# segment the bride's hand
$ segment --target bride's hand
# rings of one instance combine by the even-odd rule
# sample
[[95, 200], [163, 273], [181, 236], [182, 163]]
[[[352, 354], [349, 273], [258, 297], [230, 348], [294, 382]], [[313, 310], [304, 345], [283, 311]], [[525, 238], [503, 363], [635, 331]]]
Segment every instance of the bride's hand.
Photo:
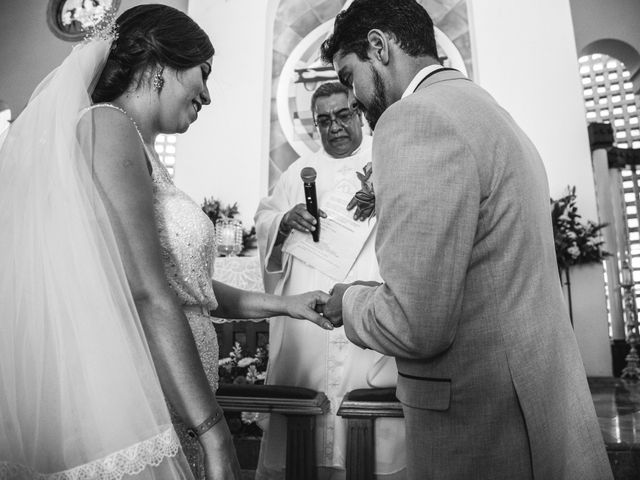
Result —
[[286, 307], [288, 316], [295, 318], [308, 320], [316, 324], [322, 328], [329, 330], [333, 329], [333, 324], [323, 317], [323, 313], [324, 306], [330, 297], [327, 293], [320, 291], [313, 291], [302, 294], [284, 297]]
[[221, 421], [200, 437], [200, 441], [204, 451], [204, 463], [206, 476], [206, 480], [241, 480], [241, 473], [231, 434], [228, 428], [226, 421]]

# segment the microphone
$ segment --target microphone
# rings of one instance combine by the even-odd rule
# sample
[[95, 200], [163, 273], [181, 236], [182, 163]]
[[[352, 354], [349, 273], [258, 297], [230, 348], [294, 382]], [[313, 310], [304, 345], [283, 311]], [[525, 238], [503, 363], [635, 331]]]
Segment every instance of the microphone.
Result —
[[301, 172], [300, 175], [303, 182], [307, 210], [316, 220], [315, 230], [311, 232], [312, 236], [314, 242], [319, 242], [320, 224], [320, 219], [318, 214], [318, 210], [316, 193], [315, 182], [317, 174], [314, 168], [310, 167], [304, 167]]

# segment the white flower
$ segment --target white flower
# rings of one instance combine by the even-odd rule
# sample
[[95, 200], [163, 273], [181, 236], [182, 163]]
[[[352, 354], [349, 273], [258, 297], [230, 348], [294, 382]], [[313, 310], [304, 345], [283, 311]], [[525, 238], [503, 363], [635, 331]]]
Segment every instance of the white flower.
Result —
[[567, 251], [568, 254], [572, 256], [571, 257], [575, 259], [576, 258], [580, 255], [580, 251], [578, 247], [574, 245], [574, 246], [568, 248]]
[[241, 421], [244, 423], [248, 425], [254, 422], [258, 419], [258, 413], [256, 412], [241, 412]]
[[71, 13], [68, 11], [67, 11], [63, 13], [62, 17], [62, 21], [63, 25], [68, 26], [73, 22], [73, 19]]
[[219, 366], [224, 366], [230, 364], [232, 361], [232, 359], [228, 357], [224, 358], [219, 360]]
[[245, 358], [243, 358], [238, 361], [238, 367], [243, 368], [245, 368], [251, 365], [257, 361], [253, 358], [247, 357]]

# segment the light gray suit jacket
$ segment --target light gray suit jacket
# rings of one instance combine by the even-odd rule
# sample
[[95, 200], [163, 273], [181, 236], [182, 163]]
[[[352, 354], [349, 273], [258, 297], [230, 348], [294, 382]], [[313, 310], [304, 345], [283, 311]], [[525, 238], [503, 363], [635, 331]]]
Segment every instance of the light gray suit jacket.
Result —
[[456, 71], [440, 71], [423, 82], [413, 94], [393, 104], [380, 118], [374, 135], [373, 174], [378, 222], [376, 250], [384, 284], [376, 288], [357, 286], [348, 288], [342, 303], [346, 334], [353, 343], [396, 357], [399, 373], [397, 395], [404, 407], [407, 429], [409, 478], [420, 479], [609, 479], [611, 474], [581, 359], [560, 287], [551, 228], [548, 184], [542, 161], [530, 140], [489, 94]]

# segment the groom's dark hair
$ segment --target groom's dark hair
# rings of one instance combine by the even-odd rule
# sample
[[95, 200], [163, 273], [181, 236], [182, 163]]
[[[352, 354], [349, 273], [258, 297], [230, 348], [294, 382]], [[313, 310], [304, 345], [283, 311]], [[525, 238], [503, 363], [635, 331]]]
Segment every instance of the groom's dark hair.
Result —
[[416, 0], [355, 0], [348, 8], [337, 15], [335, 20], [333, 34], [321, 45], [321, 57], [324, 62], [331, 64], [335, 55], [339, 51], [343, 54], [354, 53], [362, 60], [368, 60], [367, 52], [368, 46], [367, 35], [370, 30], [377, 29], [394, 36], [402, 50], [412, 57], [429, 56], [437, 60], [438, 56], [432, 19], [423, 7]]

